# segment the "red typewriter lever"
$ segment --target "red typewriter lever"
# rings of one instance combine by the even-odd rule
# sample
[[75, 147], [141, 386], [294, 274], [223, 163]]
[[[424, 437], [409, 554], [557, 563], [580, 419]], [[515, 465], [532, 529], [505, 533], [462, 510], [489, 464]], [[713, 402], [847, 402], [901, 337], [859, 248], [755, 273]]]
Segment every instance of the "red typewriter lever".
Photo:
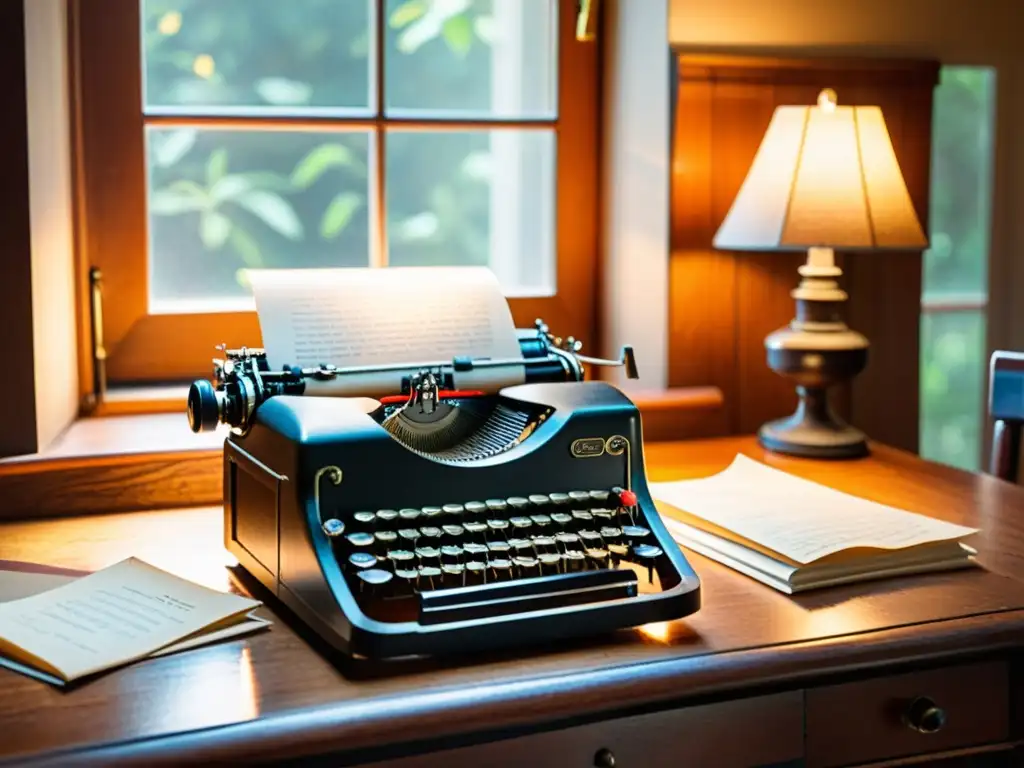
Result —
[[[484, 391], [468, 390], [464, 391], [456, 390], [439, 390], [437, 396], [438, 400], [453, 399], [464, 399], [469, 398], [482, 397], [486, 395]], [[384, 405], [401, 404], [405, 403], [409, 401], [409, 395], [392, 395], [380, 398], [379, 402]]]

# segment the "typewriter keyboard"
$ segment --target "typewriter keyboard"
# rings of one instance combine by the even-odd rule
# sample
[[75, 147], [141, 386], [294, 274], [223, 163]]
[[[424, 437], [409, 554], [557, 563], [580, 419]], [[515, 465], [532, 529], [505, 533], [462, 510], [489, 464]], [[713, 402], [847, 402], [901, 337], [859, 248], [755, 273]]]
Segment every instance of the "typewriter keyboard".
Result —
[[323, 524], [353, 594], [368, 617], [383, 621], [425, 620], [437, 614], [437, 621], [479, 617], [531, 605], [572, 604], [660, 591], [674, 585], [662, 584], [661, 565], [664, 555], [632, 491], [617, 488], [460, 502], [416, 508], [363, 510], [342, 513]]

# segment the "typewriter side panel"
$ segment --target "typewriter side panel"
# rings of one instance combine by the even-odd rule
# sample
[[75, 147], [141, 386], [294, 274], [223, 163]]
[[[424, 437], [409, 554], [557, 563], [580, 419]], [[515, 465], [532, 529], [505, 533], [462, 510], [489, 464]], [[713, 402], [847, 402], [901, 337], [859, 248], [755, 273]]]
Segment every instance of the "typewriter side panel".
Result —
[[276, 407], [267, 409], [268, 419], [258, 419], [247, 435], [230, 437], [225, 444], [225, 537], [228, 548], [245, 568], [305, 623], [337, 650], [350, 654], [351, 616], [358, 614], [355, 604], [348, 599], [338, 564], [316, 518], [316, 490], [311, 478], [304, 478], [300, 464], [302, 437], [273, 417]]
[[240, 563], [268, 589], [277, 595], [278, 557], [278, 507], [282, 476], [240, 449], [228, 437], [224, 447], [224, 532], [226, 548]]

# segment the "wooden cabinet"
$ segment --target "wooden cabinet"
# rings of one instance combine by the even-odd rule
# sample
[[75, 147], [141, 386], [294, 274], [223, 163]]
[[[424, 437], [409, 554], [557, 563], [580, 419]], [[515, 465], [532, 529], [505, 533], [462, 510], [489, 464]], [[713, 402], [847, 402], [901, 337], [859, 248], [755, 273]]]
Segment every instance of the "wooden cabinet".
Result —
[[591, 765], [600, 768], [707, 766], [723, 768], [780, 763], [799, 759], [803, 750], [803, 693], [798, 691], [784, 693], [596, 722], [584, 725], [367, 765], [361, 768], [483, 768], [586, 768]]
[[[1011, 742], [1009, 663], [1000, 660], [949, 666], [895, 675], [880, 675], [850, 682], [594, 722], [478, 744], [363, 765], [359, 768], [480, 768], [564, 768], [596, 766], [600, 768], [679, 766], [760, 766], [791, 762], [811, 767], [876, 764], [913, 756], [960, 754]], [[989, 754], [984, 765], [998, 765], [1005, 755]]]
[[875, 678], [808, 690], [806, 696], [806, 765], [824, 767], [872, 762], [905, 756], [950, 751], [1006, 741], [1010, 738], [1009, 665], [1001, 660]]

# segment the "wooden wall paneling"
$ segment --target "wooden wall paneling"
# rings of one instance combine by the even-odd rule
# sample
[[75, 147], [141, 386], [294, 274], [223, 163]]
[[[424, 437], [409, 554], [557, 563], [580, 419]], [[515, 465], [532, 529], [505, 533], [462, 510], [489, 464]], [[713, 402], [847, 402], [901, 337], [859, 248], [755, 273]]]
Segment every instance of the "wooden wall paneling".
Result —
[[28, 115], [26, 97], [26, 61], [24, 4], [19, 1], [0, 3], [0, 76], [7, 102], [0, 119], [0, 144], [4, 149], [4, 165], [0, 181], [0, 324], [4, 329], [4, 357], [5, 361], [3, 406], [0, 411], [3, 427], [0, 431], [0, 457], [34, 452], [37, 448], [33, 326], [32, 317], [31, 232], [28, 148]]
[[[767, 368], [764, 336], [792, 320], [795, 308], [790, 292], [800, 280], [797, 271], [804, 254], [721, 252], [711, 242], [746, 174], [776, 105], [814, 103], [821, 88], [836, 87], [841, 104], [877, 104], [883, 109], [906, 180], [923, 225], [927, 222], [932, 90], [937, 81], [938, 67], [934, 62], [859, 60], [772, 59], [681, 54], [678, 59], [678, 103], [674, 116], [670, 282], [670, 385], [714, 384], [723, 391], [731, 431], [748, 434], [768, 420], [790, 413], [796, 401], [793, 385]], [[846, 307], [847, 323], [867, 336], [872, 344], [869, 367], [850, 388], [833, 392], [833, 404], [840, 413], [877, 440], [913, 451], [917, 446], [921, 253], [838, 255], [850, 299]]]
[[[735, 367], [729, 353], [735, 346], [735, 317], [734, 308], [735, 264], [731, 256], [708, 249], [718, 219], [712, 203], [722, 197], [715, 192], [716, 180], [711, 171], [713, 130], [712, 115], [713, 84], [706, 81], [684, 82], [678, 91], [675, 111], [688, 117], [684, 120], [675, 120], [672, 135], [673, 146], [686, 151], [673, 150], [673, 171], [671, 175], [671, 254], [669, 270], [669, 380], [672, 386], [716, 386], [722, 393], [727, 404], [739, 395]], [[726, 418], [727, 432], [736, 431], [730, 409]]]

